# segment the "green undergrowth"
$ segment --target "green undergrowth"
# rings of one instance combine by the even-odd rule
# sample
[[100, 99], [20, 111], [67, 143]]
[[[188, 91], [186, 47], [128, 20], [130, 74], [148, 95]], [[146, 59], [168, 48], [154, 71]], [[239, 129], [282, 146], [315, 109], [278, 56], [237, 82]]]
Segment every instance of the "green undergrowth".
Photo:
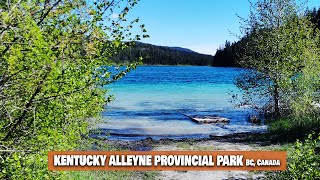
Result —
[[308, 136], [311, 132], [315, 132], [315, 134], [316, 134], [320, 133], [320, 117], [318, 116], [305, 116], [307, 117], [299, 118], [282, 118], [275, 121], [271, 121], [268, 125], [269, 125], [268, 130], [270, 134], [275, 140], [280, 141], [293, 142], [297, 139], [303, 139]]
[[298, 180], [302, 179], [307, 180], [311, 180], [320, 179], [320, 151], [319, 153], [320, 145], [320, 135], [316, 138], [315, 134], [309, 134], [307, 138], [303, 141], [298, 140], [293, 144], [286, 144], [275, 150], [286, 150], [288, 154], [287, 155], [287, 169], [284, 171], [274, 173], [268, 172], [268, 179], [291, 180]]

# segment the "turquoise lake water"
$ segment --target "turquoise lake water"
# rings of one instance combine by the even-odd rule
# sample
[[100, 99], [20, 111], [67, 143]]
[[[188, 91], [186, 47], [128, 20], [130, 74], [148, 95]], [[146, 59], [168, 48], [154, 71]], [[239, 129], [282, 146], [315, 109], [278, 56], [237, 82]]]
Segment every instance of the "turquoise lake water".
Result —
[[[202, 138], [207, 137], [211, 134], [217, 136], [241, 132], [249, 132], [266, 131], [266, 125], [253, 125], [247, 121], [247, 117], [251, 109], [243, 108], [236, 108], [229, 102], [232, 96], [231, 91], [235, 92], [239, 92], [234, 83], [235, 78], [245, 70], [240, 68], [229, 68], [194, 66], [139, 66], [139, 67], [117, 82], [105, 88], [111, 89], [110, 93], [114, 95], [116, 99], [106, 107], [105, 111], [102, 113], [105, 123], [99, 124], [99, 128], [102, 130], [103, 134], [110, 133], [109, 139], [135, 140], [150, 137], [155, 139], [166, 138], [171, 138], [175, 139], [184, 138]], [[182, 114], [193, 115], [216, 115], [230, 119], [230, 123], [225, 125], [219, 124], [197, 124]]]

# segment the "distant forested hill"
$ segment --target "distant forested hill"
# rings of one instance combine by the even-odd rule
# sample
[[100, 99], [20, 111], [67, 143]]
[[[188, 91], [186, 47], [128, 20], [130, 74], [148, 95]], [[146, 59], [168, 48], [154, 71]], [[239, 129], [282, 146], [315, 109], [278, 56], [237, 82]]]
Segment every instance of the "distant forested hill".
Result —
[[[237, 63], [237, 59], [242, 56], [240, 55], [244, 52], [243, 48], [249, 39], [251, 35], [247, 35], [243, 37], [243, 38], [236, 42], [230, 43], [232, 42], [226, 41], [223, 47], [218, 48], [214, 57], [214, 61], [213, 66], [220, 66], [224, 67], [233, 66], [239, 66]], [[311, 22], [315, 24], [316, 28], [320, 29], [320, 7], [318, 10], [315, 8], [306, 12], [306, 15], [310, 17]]]
[[209, 66], [213, 64], [213, 56], [209, 55], [201, 54], [193, 51], [189, 49], [178, 47], [173, 47], [159, 46], [138, 42], [137, 41], [135, 45], [128, 48], [117, 54], [115, 58], [116, 62], [129, 62], [142, 56], [144, 64], [155, 65], [190, 65], [205, 66]]

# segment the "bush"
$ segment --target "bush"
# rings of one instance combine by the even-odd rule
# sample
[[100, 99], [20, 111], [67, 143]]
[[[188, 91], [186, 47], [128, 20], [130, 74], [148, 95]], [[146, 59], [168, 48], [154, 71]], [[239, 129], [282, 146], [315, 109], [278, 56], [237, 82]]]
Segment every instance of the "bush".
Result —
[[270, 174], [269, 177], [271, 179], [281, 179], [296, 180], [300, 179], [307, 180], [319, 179], [320, 177], [320, 157], [318, 153], [316, 151], [317, 145], [320, 141], [320, 135], [317, 139], [313, 139], [311, 133], [304, 142], [300, 142], [299, 140], [296, 141], [295, 146], [293, 150], [289, 150], [288, 155], [288, 161], [287, 170], [280, 173]]
[[[47, 168], [47, 151], [60, 151], [75, 150], [78, 146], [82, 136], [88, 134], [88, 130], [93, 127], [105, 105], [113, 99], [105, 86], [114, 82], [124, 76], [138, 65], [140, 61], [115, 67], [113, 57], [117, 53], [133, 44], [133, 42], [141, 39], [139, 35], [146, 36], [144, 25], [139, 25], [139, 19], [126, 17], [130, 10], [137, 4], [137, 0], [97, 1], [93, 3], [83, 0], [61, 0], [19, 1], [14, 0], [0, 2], [0, 89], [0, 179], [57, 179], [60, 172], [49, 172]], [[108, 19], [110, 12], [119, 14], [118, 19]], [[136, 28], [141, 29], [141, 34], [131, 33]]]

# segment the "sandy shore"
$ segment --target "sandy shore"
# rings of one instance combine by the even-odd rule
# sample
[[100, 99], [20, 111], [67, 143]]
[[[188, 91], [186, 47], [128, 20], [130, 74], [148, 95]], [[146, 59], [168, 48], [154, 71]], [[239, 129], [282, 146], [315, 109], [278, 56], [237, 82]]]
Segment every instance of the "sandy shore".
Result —
[[[148, 138], [144, 140], [136, 141], [106, 140], [106, 143], [121, 149], [141, 151], [156, 150], [162, 151], [181, 150], [179, 151], [188, 150], [263, 150], [276, 148], [280, 145], [273, 144], [271, 140], [264, 134], [240, 133], [236, 134], [219, 137], [220, 136], [211, 136], [210, 138], [202, 139], [185, 139], [177, 140], [167, 139], [153, 140], [152, 138]], [[266, 179], [266, 178], [263, 172], [237, 171], [160, 171], [157, 178], [166, 180], [169, 179], [173, 180], [178, 179], [191, 180], [224, 179]]]

